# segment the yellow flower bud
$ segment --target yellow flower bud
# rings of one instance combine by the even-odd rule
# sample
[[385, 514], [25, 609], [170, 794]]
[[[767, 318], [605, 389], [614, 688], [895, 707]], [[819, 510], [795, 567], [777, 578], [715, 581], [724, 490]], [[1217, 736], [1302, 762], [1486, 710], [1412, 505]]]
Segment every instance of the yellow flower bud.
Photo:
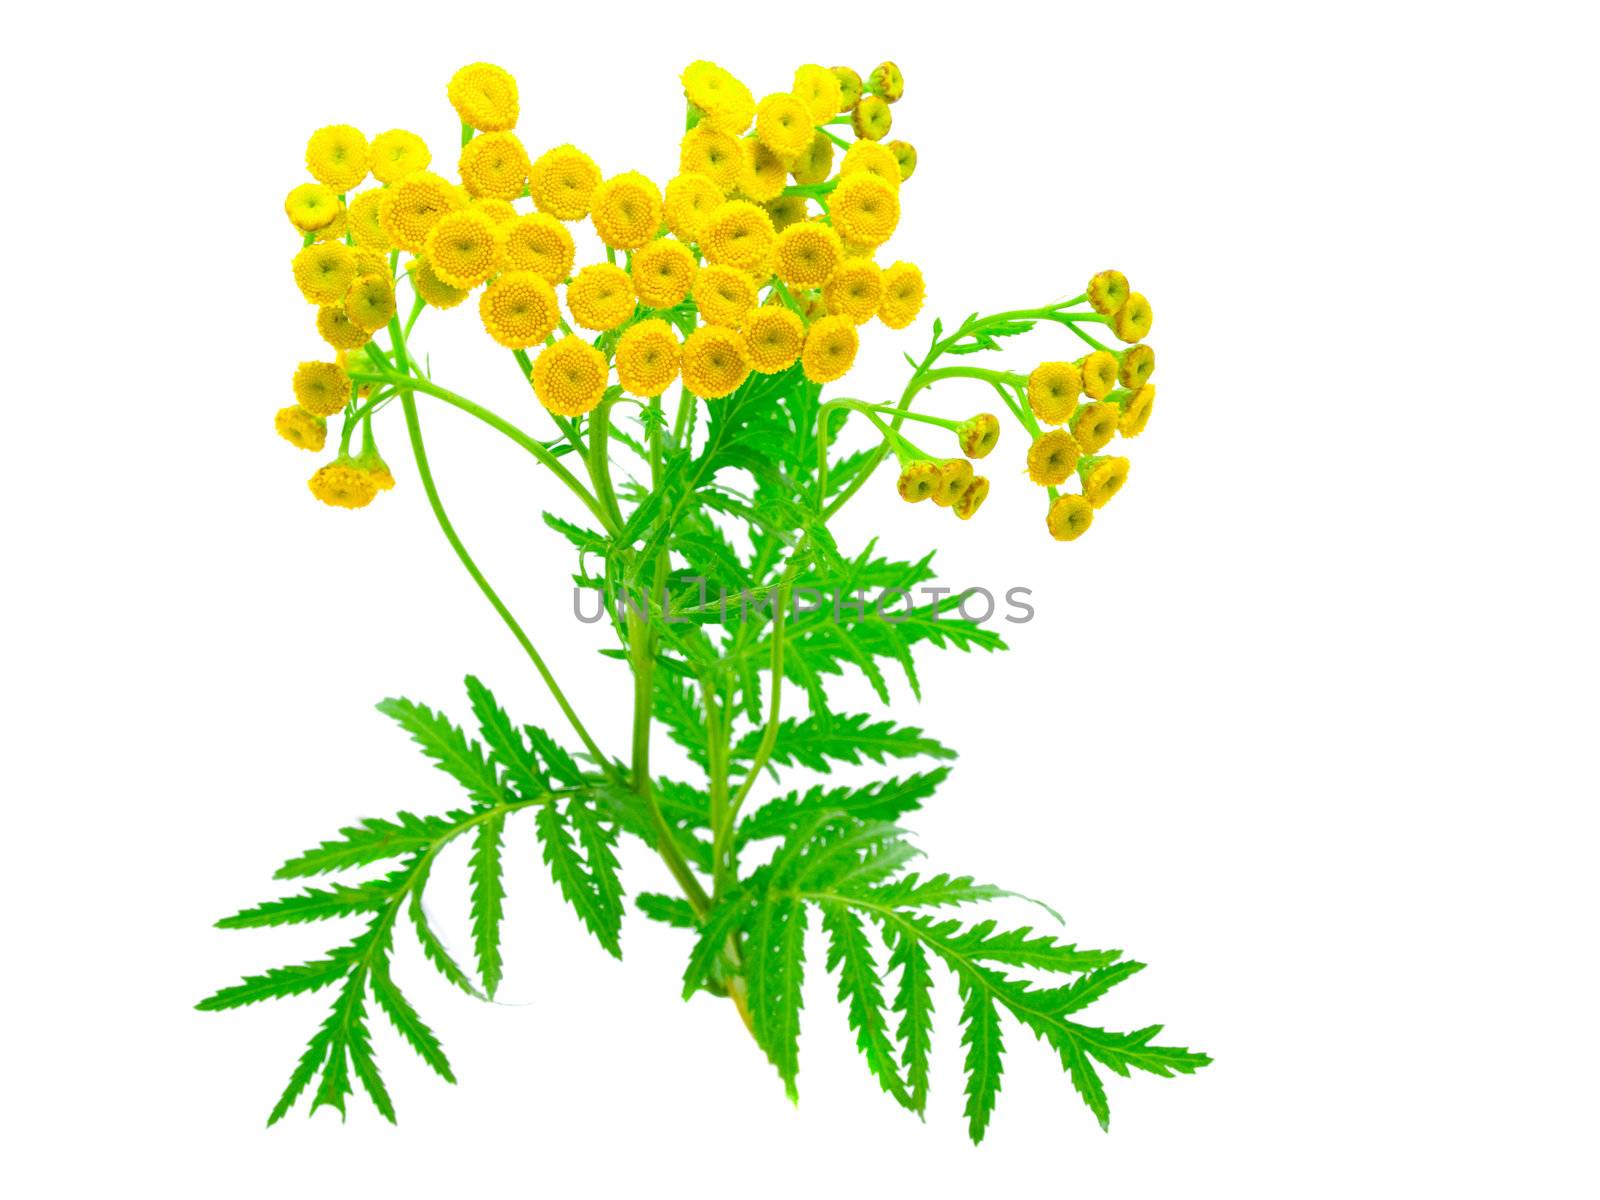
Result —
[[1132, 346], [1122, 354], [1118, 374], [1119, 383], [1128, 388], [1139, 388], [1145, 384], [1155, 369], [1155, 356], [1153, 350], [1146, 344], [1137, 344]]
[[1077, 441], [1083, 453], [1094, 454], [1108, 444], [1117, 431], [1122, 412], [1117, 405], [1108, 401], [1096, 401], [1080, 405], [1076, 411], [1070, 425], [1073, 438]]
[[888, 104], [883, 98], [873, 95], [863, 95], [852, 110], [852, 126], [858, 138], [870, 140], [881, 140], [890, 130], [892, 123], [892, 116]]
[[1060, 541], [1073, 541], [1088, 529], [1092, 522], [1094, 513], [1093, 507], [1085, 496], [1077, 494], [1067, 494], [1059, 497], [1051, 506], [1047, 514], [1047, 527], [1052, 537]]
[[1078, 360], [1084, 394], [1095, 400], [1103, 399], [1117, 384], [1118, 364], [1114, 356], [1107, 351], [1096, 351]]
[[914, 172], [917, 164], [917, 154], [913, 145], [908, 142], [896, 139], [885, 144], [886, 148], [894, 155], [898, 163], [902, 180], [909, 179]]
[[990, 489], [990, 482], [987, 477], [974, 476], [970, 483], [953, 506], [953, 510], [959, 519], [968, 520], [976, 513], [988, 496]]
[[872, 94], [880, 97], [886, 102], [891, 104], [902, 98], [904, 87], [903, 75], [897, 65], [890, 60], [878, 65], [871, 73], [867, 82], [866, 90]]
[[836, 66], [831, 69], [840, 84], [841, 96], [838, 114], [851, 112], [861, 97], [864, 89], [862, 80], [859, 74], [851, 68], [843, 66]]
[[973, 459], [981, 459], [988, 455], [996, 445], [1001, 431], [1000, 421], [995, 414], [981, 413], [962, 423], [956, 431], [964, 454]]
[[1125, 342], [1134, 343], [1140, 342], [1149, 334], [1153, 321], [1153, 314], [1150, 304], [1141, 293], [1132, 293], [1120, 310], [1116, 313], [1112, 327], [1118, 338]]
[[1101, 508], [1117, 493], [1126, 481], [1129, 468], [1129, 460], [1122, 457], [1087, 456], [1079, 460], [1077, 469], [1084, 488], [1084, 495], [1095, 508]]
[[1080, 449], [1072, 434], [1060, 429], [1046, 432], [1032, 442], [1027, 455], [1027, 468], [1030, 481], [1042, 486], [1058, 486], [1066, 481], [1079, 461]]
[[1105, 315], [1115, 314], [1124, 306], [1130, 294], [1128, 281], [1121, 271], [1107, 270], [1098, 273], [1091, 278], [1087, 286], [1087, 293], [1092, 307], [1098, 312]]
[[931, 496], [935, 504], [941, 507], [951, 507], [961, 498], [974, 479], [974, 474], [969, 462], [965, 458], [944, 460], [939, 463], [939, 471], [937, 484]]
[[905, 466], [897, 480], [897, 489], [902, 499], [912, 503], [931, 498], [939, 486], [940, 478], [939, 464], [932, 460], [923, 459], [914, 461]]

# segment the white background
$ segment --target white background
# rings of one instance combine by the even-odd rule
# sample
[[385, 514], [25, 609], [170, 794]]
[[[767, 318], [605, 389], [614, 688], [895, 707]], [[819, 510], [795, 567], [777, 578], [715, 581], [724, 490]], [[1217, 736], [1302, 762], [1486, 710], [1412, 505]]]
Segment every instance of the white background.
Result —
[[[1595, 239], [1593, 34], [1575, 5], [1007, 5], [398, 6], [27, 11], [6, 32], [5, 706], [7, 801], [4, 1173], [19, 1195], [490, 1195], [965, 1194], [1002, 1187], [1046, 1195], [1575, 1195], [1591, 1187], [1594, 1105]], [[396, 422], [381, 433], [400, 486], [362, 514], [315, 505], [302, 482], [315, 464], [271, 433], [294, 363], [320, 352], [287, 267], [295, 243], [280, 210], [312, 128], [331, 122], [421, 131], [447, 167], [456, 130], [443, 85], [458, 64], [487, 57], [518, 75], [529, 147], [575, 140], [611, 171], [670, 172], [683, 114], [675, 74], [695, 57], [719, 59], [761, 93], [786, 87], [795, 64], [898, 60], [909, 82], [894, 125], [921, 153], [892, 253], [922, 263], [931, 284], [925, 319], [900, 335], [873, 326], [852, 390], [890, 397], [931, 320], [1074, 294], [1091, 270], [1119, 265], [1154, 302], [1160, 400], [1123, 492], [1076, 545], [1049, 542], [1013, 429], [993, 458], [994, 496], [973, 524], [896, 501], [886, 474], [847, 509], [839, 536], [911, 554], [936, 546], [948, 582], [1033, 588], [1038, 615], [1000, 656], [925, 655], [923, 704], [900, 691], [894, 712], [962, 750], [956, 775], [914, 824], [931, 869], [961, 869], [1052, 900], [1084, 944], [1119, 946], [1152, 966], [1103, 1005], [1113, 1026], [1157, 1021], [1217, 1062], [1192, 1079], [1110, 1078], [1112, 1133], [1101, 1135], [1048, 1052], [1015, 1026], [992, 1136], [975, 1151], [963, 1135], [954, 989], [943, 985], [931, 1113], [919, 1124], [876, 1092], [819, 967], [808, 984], [797, 1111], [724, 1003], [676, 998], [684, 936], [630, 918], [623, 965], [598, 952], [556, 902], [526, 828], [515, 843], [505, 1004], [487, 1009], [451, 991], [408, 948], [398, 970], [450, 1051], [462, 1084], [442, 1085], [382, 1027], [377, 1041], [402, 1121], [390, 1129], [357, 1097], [350, 1117], [262, 1121], [324, 1004], [316, 997], [203, 1016], [192, 1002], [243, 972], [317, 953], [329, 929], [220, 933], [212, 919], [270, 894], [272, 867], [356, 817], [451, 804], [451, 788], [370, 705], [401, 693], [465, 714], [460, 676], [479, 672], [519, 718], [558, 728], [559, 715], [432, 527]], [[608, 747], [624, 744], [623, 673], [568, 614], [569, 553], [537, 520], [554, 495], [514, 449], [427, 408], [436, 472], [459, 524]], [[531, 398], [464, 308], [418, 325], [437, 378], [532, 424]], [[998, 358], [1024, 370], [1071, 347], [1052, 329]], [[626, 864], [635, 889], [665, 887], [665, 872], [635, 853]], [[941, 387], [934, 407], [961, 416], [990, 398]]]

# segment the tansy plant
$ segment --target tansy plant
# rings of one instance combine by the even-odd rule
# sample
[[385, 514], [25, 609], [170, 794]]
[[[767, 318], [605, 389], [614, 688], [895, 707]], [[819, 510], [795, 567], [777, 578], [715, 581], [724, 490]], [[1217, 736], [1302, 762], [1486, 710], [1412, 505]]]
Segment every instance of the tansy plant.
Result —
[[[255, 974], [201, 1002], [207, 1011], [331, 988], [333, 999], [269, 1118], [277, 1122], [303, 1094], [342, 1112], [357, 1080], [390, 1121], [395, 1113], [370, 1041], [375, 1008], [442, 1078], [454, 1081], [452, 1064], [391, 973], [397, 935], [408, 925], [428, 962], [468, 996], [492, 1000], [502, 979], [502, 854], [537, 845], [558, 889], [605, 952], [620, 957], [624, 905], [682, 932], [688, 948], [682, 994], [724, 997], [795, 1096], [804, 954], [814, 921], [866, 1067], [895, 1103], [921, 1114], [928, 1100], [934, 969], [951, 972], [959, 992], [969, 1134], [982, 1139], [1001, 1087], [1003, 1014], [1047, 1043], [1102, 1126], [1110, 1119], [1101, 1071], [1189, 1074], [1210, 1059], [1158, 1041], [1159, 1025], [1117, 1033], [1085, 1021], [1084, 1009], [1143, 965], [1045, 933], [959, 914], [1009, 893], [966, 876], [908, 871], [916, 854], [901, 823], [947, 779], [947, 765], [856, 786], [778, 787], [784, 771], [955, 754], [922, 730], [832, 709], [826, 687], [850, 664], [888, 701], [890, 661], [917, 693], [914, 652], [926, 647], [1001, 649], [997, 635], [957, 613], [959, 596], [912, 605], [908, 590], [931, 579], [930, 556], [910, 562], [837, 546], [829, 524], [893, 456], [899, 496], [973, 518], [990, 490], [970, 464], [996, 452], [1000, 415], [945, 418], [913, 408], [935, 383], [974, 380], [1023, 431], [1015, 463], [1041, 491], [1050, 536], [1078, 538], [1126, 480], [1129, 463], [1106, 448], [1143, 431], [1153, 403], [1150, 306], [1117, 271], [1102, 271], [1072, 300], [931, 325], [931, 339], [893, 403], [822, 395], [851, 369], [866, 326], [909, 327], [923, 306], [924, 276], [908, 261], [881, 262], [918, 160], [910, 143], [886, 139], [904, 85], [898, 68], [800, 67], [790, 88], [760, 99], [721, 67], [697, 61], [682, 73], [688, 121], [665, 189], [635, 170], [609, 174], [571, 144], [531, 156], [517, 133], [518, 86], [502, 68], [473, 63], [451, 78], [447, 96], [462, 120], [458, 184], [433, 171], [430, 147], [404, 129], [367, 138], [346, 124], [317, 130], [306, 149], [310, 175], [284, 204], [301, 242], [292, 275], [333, 355], [300, 364], [276, 428], [294, 446], [321, 452], [330, 418], [340, 418], [337, 453], [309, 481], [316, 499], [358, 509], [395, 484], [375, 441], [378, 421], [397, 408], [416, 476], [445, 539], [550, 690], [571, 737], [514, 722], [477, 678], [466, 680], [476, 735], [409, 699], [380, 705], [467, 794], [454, 811], [363, 820], [282, 865], [278, 879], [365, 872], [246, 909], [218, 923], [236, 929], [351, 917], [360, 931], [316, 960]], [[632, 737], [625, 754], [598, 744], [525, 631], [467, 551], [431, 475], [421, 409], [437, 403], [469, 413], [577, 499], [587, 519], [544, 518], [577, 552], [576, 584], [597, 593], [631, 677]], [[481, 327], [522, 381], [495, 411], [438, 383], [412, 341], [422, 312], [453, 310], [475, 293]], [[440, 852], [459, 838], [470, 848], [471, 963], [436, 932], [423, 897]], [[1086, 353], [1019, 372], [968, 364], [1044, 321], [1064, 327]], [[618, 860], [626, 838], [661, 856], [678, 894], [625, 893]], [[688, 758], [689, 779], [652, 769], [657, 726]], [[869, 445], [845, 454], [832, 447], [846, 421], [859, 426]], [[576, 235], [587, 225], [605, 252], [580, 265]]]

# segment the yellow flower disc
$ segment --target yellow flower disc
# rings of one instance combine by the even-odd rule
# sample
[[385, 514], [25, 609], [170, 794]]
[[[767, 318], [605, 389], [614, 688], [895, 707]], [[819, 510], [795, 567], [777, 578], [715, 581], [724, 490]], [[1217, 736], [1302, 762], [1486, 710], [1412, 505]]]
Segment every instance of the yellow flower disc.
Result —
[[574, 277], [566, 289], [567, 304], [577, 324], [584, 328], [598, 332], [609, 330], [619, 325], [633, 314], [635, 303], [632, 281], [624, 269], [609, 263], [588, 265]]
[[764, 205], [773, 223], [775, 231], [779, 232], [795, 222], [808, 219], [809, 215], [809, 202], [804, 196], [783, 196]]
[[542, 405], [550, 412], [565, 416], [577, 416], [592, 411], [603, 397], [609, 380], [609, 368], [604, 354], [580, 338], [569, 335], [544, 349], [534, 361], [531, 378], [535, 392]]
[[675, 177], [667, 183], [664, 205], [666, 223], [673, 235], [685, 242], [699, 242], [706, 220], [724, 201], [724, 190], [708, 176], [696, 173], [686, 173]]
[[788, 181], [788, 171], [784, 163], [755, 138], [745, 138], [740, 145], [745, 161], [738, 188], [740, 193], [752, 200], [764, 203], [780, 197]]
[[484, 282], [495, 272], [499, 248], [497, 228], [487, 215], [470, 209], [445, 215], [428, 231], [423, 254], [440, 280], [454, 287], [471, 289]]
[[607, 246], [619, 249], [636, 249], [658, 235], [662, 222], [662, 198], [654, 183], [638, 172], [628, 172], [605, 181], [594, 191], [591, 218], [596, 232]]
[[1141, 388], [1149, 379], [1155, 368], [1155, 353], [1149, 346], [1144, 344], [1138, 344], [1129, 347], [1121, 356], [1118, 374], [1119, 381], [1125, 388]]
[[913, 264], [897, 261], [883, 272], [884, 295], [878, 314], [883, 323], [892, 329], [901, 329], [909, 325], [919, 313], [925, 299], [925, 284], [920, 270]]
[[701, 123], [717, 131], [736, 136], [745, 132], [755, 114], [755, 105], [752, 93], [742, 82], [722, 68], [708, 61], [699, 61], [689, 64], [682, 76], [686, 99], [703, 113]]
[[1082, 390], [1082, 378], [1076, 364], [1065, 362], [1046, 362], [1041, 364], [1030, 374], [1027, 385], [1027, 397], [1031, 410], [1041, 422], [1051, 425], [1063, 425], [1072, 417]]
[[627, 393], [643, 397], [660, 396], [680, 373], [680, 346], [671, 326], [664, 319], [652, 318], [633, 324], [621, 335], [616, 346], [615, 359], [619, 382]]
[[494, 197], [483, 196], [472, 199], [469, 205], [470, 210], [482, 213], [498, 228], [503, 228], [516, 220], [519, 214], [509, 200]]
[[1125, 342], [1134, 343], [1141, 342], [1150, 332], [1153, 321], [1153, 314], [1150, 304], [1141, 293], [1132, 293], [1120, 310], [1116, 313], [1112, 327], [1118, 338]]
[[902, 98], [904, 85], [903, 77], [897, 65], [890, 60], [880, 64], [871, 72], [866, 85], [868, 91], [892, 104]]
[[350, 321], [371, 333], [385, 326], [396, 315], [396, 297], [392, 280], [386, 275], [359, 275], [352, 283], [343, 300], [343, 306]]
[[290, 190], [285, 200], [285, 211], [292, 224], [303, 233], [319, 230], [329, 225], [339, 215], [341, 208], [338, 194], [326, 185], [319, 183], [303, 183]]
[[741, 385], [749, 374], [750, 366], [744, 338], [737, 331], [709, 324], [696, 329], [686, 339], [681, 352], [681, 367], [684, 386], [695, 396], [712, 399], [729, 395]]
[[350, 398], [350, 380], [338, 363], [324, 362], [301, 362], [295, 370], [292, 384], [295, 397], [300, 406], [316, 416], [327, 417], [343, 411]]
[[1129, 460], [1122, 457], [1085, 457], [1077, 466], [1083, 483], [1084, 495], [1095, 508], [1101, 508], [1117, 493], [1126, 481], [1129, 468]]
[[531, 165], [529, 172], [529, 191], [537, 209], [562, 220], [579, 220], [588, 215], [593, 195], [602, 178], [599, 168], [589, 156], [572, 145], [560, 145], [546, 152]]
[[756, 108], [756, 137], [785, 163], [792, 163], [810, 144], [814, 135], [814, 123], [810, 110], [795, 96], [788, 93], [775, 93], [764, 98]]
[[431, 153], [423, 139], [407, 130], [393, 129], [374, 137], [369, 149], [371, 174], [382, 183], [394, 183], [406, 175], [426, 169], [431, 164]]
[[462, 184], [470, 195], [476, 197], [495, 197], [509, 201], [523, 194], [531, 166], [527, 153], [517, 136], [511, 132], [496, 132], [478, 135], [462, 148], [458, 163]]
[[733, 200], [720, 205], [707, 220], [700, 241], [700, 247], [707, 260], [716, 264], [736, 267], [763, 278], [768, 274], [776, 237], [770, 217], [762, 207], [749, 201]]
[[795, 74], [792, 92], [809, 111], [813, 124], [822, 124], [840, 111], [843, 97], [840, 80], [831, 69], [808, 63], [798, 68]]
[[514, 78], [502, 68], [486, 63], [476, 63], [461, 67], [447, 85], [447, 96], [463, 123], [479, 131], [490, 132], [509, 130], [516, 125], [519, 114], [518, 90]]
[[847, 316], [832, 315], [822, 318], [813, 324], [807, 333], [802, 354], [802, 363], [805, 377], [814, 383], [828, 383], [841, 378], [852, 366], [859, 347], [859, 336], [854, 322]]
[[1097, 273], [1089, 281], [1086, 291], [1090, 302], [1095, 311], [1105, 315], [1112, 315], [1119, 311], [1127, 301], [1130, 293], [1128, 281], [1122, 272], [1114, 270], [1106, 270]]
[[831, 226], [810, 221], [791, 225], [777, 235], [774, 255], [775, 273], [786, 285], [808, 289], [820, 287], [830, 279], [844, 256], [838, 235]]
[[680, 145], [679, 171], [683, 174], [698, 174], [713, 180], [725, 195], [739, 186], [745, 167], [745, 161], [738, 138], [701, 124], [685, 134]]
[[1027, 455], [1027, 468], [1030, 481], [1043, 486], [1059, 486], [1068, 479], [1077, 465], [1080, 455], [1080, 448], [1075, 438], [1064, 430], [1057, 429], [1046, 432], [1032, 442]]
[[941, 507], [950, 507], [958, 503], [975, 478], [969, 462], [964, 459], [948, 459], [940, 462], [938, 478], [931, 498], [935, 504]]
[[422, 252], [428, 231], [446, 213], [464, 210], [469, 202], [464, 190], [431, 172], [421, 171], [410, 175], [380, 193], [379, 220], [392, 245], [415, 254]]
[[325, 226], [313, 232], [311, 236], [314, 242], [343, 241], [348, 231], [348, 211], [342, 204], [331, 222]]
[[792, 163], [790, 169], [795, 182], [802, 185], [821, 183], [831, 175], [834, 150], [834, 143], [824, 132], [817, 130], [811, 143]]
[[370, 504], [377, 494], [377, 484], [369, 473], [359, 468], [350, 460], [342, 458], [320, 468], [307, 483], [316, 499], [331, 506], [358, 509]]
[[1083, 495], [1067, 494], [1059, 497], [1051, 506], [1047, 514], [1047, 527], [1052, 537], [1060, 541], [1071, 541], [1082, 535], [1091, 525], [1093, 518], [1093, 506]]
[[863, 324], [877, 314], [883, 300], [883, 282], [881, 268], [868, 258], [851, 258], [843, 261], [823, 287], [822, 293], [828, 312], [849, 317], [857, 324]]
[[940, 476], [938, 464], [931, 460], [923, 459], [914, 461], [904, 467], [897, 481], [897, 491], [903, 500], [914, 503], [931, 498], [938, 487]]
[[834, 226], [844, 240], [857, 245], [875, 247], [887, 241], [896, 229], [900, 213], [898, 188], [875, 175], [863, 171], [841, 178], [829, 201], [829, 213]]
[[1070, 424], [1071, 433], [1085, 454], [1093, 454], [1106, 446], [1116, 434], [1121, 416], [1121, 410], [1117, 405], [1103, 401], [1093, 401], [1079, 406]]
[[1095, 351], [1079, 361], [1083, 393], [1095, 400], [1106, 397], [1117, 384], [1118, 365], [1114, 356], [1107, 351]]
[[892, 115], [886, 101], [877, 95], [863, 95], [854, 106], [851, 117], [852, 128], [860, 140], [881, 140], [890, 130], [892, 123]]
[[550, 214], [541, 212], [517, 216], [501, 230], [500, 265], [502, 269], [534, 272], [552, 284], [560, 283], [570, 275], [575, 257], [575, 245], [571, 234], [562, 222]]
[[366, 344], [370, 336], [368, 331], [351, 321], [341, 304], [331, 304], [319, 308], [316, 321], [318, 332], [329, 345], [338, 350], [356, 349]]
[[634, 255], [632, 266], [633, 286], [640, 302], [649, 307], [659, 309], [673, 308], [689, 295], [697, 266], [692, 254], [683, 243], [669, 238], [659, 238], [647, 244]]
[[382, 192], [379, 188], [361, 192], [350, 204], [347, 213], [348, 226], [357, 245], [386, 253], [391, 249], [391, 243], [381, 224], [379, 214]]
[[962, 452], [970, 458], [979, 459], [986, 457], [996, 445], [1001, 432], [1001, 426], [997, 416], [989, 413], [983, 413], [963, 423], [958, 432]]
[[1136, 437], [1145, 430], [1152, 412], [1156, 393], [1156, 386], [1147, 384], [1127, 394], [1120, 404], [1120, 415], [1118, 430], [1124, 437]]
[[963, 520], [971, 519], [988, 497], [991, 485], [988, 478], [976, 475], [970, 482], [952, 507], [957, 517]]
[[768, 305], [752, 309], [744, 319], [743, 329], [753, 370], [765, 374], [774, 374], [787, 369], [799, 359], [805, 340], [805, 327], [799, 315], [783, 305]]
[[429, 306], [441, 309], [453, 308], [463, 302], [470, 294], [470, 289], [456, 288], [440, 280], [425, 259], [417, 258], [409, 262], [406, 269], [415, 292]]
[[348, 192], [368, 176], [368, 144], [360, 131], [349, 125], [333, 125], [317, 130], [309, 140], [306, 152], [306, 165], [313, 177], [338, 193]]
[[913, 145], [905, 141], [896, 139], [887, 143], [880, 143], [893, 154], [899, 166], [900, 176], [901, 181], [909, 179], [914, 172], [917, 164], [917, 153]]
[[698, 270], [693, 285], [693, 295], [702, 318], [706, 324], [736, 329], [748, 313], [757, 303], [757, 289], [752, 279], [738, 268], [714, 264]]
[[282, 438], [299, 448], [315, 452], [323, 449], [326, 441], [327, 421], [296, 404], [279, 410], [275, 417], [275, 429]]
[[350, 248], [339, 242], [316, 243], [301, 249], [292, 259], [292, 268], [295, 281], [305, 299], [313, 304], [324, 305], [340, 301], [358, 271], [355, 256]]
[[850, 67], [836, 66], [831, 69], [841, 87], [841, 99], [837, 114], [851, 113], [864, 91], [863, 81], [858, 73]]
[[898, 191], [902, 178], [899, 160], [892, 151], [882, 144], [872, 141], [857, 141], [846, 152], [840, 166], [840, 180], [856, 174], [869, 174], [877, 177]]
[[480, 316], [487, 331], [499, 344], [515, 349], [525, 348], [544, 341], [555, 329], [561, 317], [555, 293], [549, 282], [531, 271], [509, 271], [498, 276], [484, 291], [479, 302]]

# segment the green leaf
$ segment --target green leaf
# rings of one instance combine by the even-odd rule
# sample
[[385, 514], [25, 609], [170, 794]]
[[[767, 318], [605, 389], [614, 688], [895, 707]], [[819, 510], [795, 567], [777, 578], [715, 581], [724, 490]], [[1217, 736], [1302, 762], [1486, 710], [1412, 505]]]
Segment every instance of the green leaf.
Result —
[[871, 896], [875, 902], [901, 907], [911, 908], [961, 904], [1010, 897], [1012, 893], [992, 885], [976, 883], [971, 876], [954, 877], [947, 874], [940, 874], [924, 879], [913, 873], [873, 889]]
[[603, 534], [583, 527], [546, 511], [542, 515], [546, 525], [562, 535], [578, 550], [603, 555], [607, 553], [610, 547], [609, 542]]
[[465, 682], [472, 709], [480, 725], [482, 736], [489, 747], [492, 761], [505, 770], [507, 779], [525, 799], [532, 799], [550, 791], [542, 775], [537, 758], [530, 750], [523, 734], [511, 721], [489, 690], [476, 677], [468, 675]]
[[583, 923], [609, 953], [620, 959], [621, 892], [615, 881], [615, 859], [601, 836], [599, 863], [594, 860], [595, 850], [589, 850], [591, 861], [586, 862], [574, 843], [570, 821], [582, 820], [571, 808], [565, 816], [554, 804], [539, 809], [536, 815], [536, 827], [544, 859], [563, 896], [574, 909]]
[[[503, 976], [503, 964], [500, 949], [500, 928], [503, 912], [504, 890], [501, 871], [502, 837], [505, 817], [497, 814], [482, 821], [476, 828], [470, 862], [470, 875], [472, 886], [472, 929], [479, 971], [487, 997], [492, 999]], [[540, 813], [548, 811], [548, 806], [543, 806]]]
[[468, 818], [465, 813], [453, 812], [440, 816], [419, 817], [408, 812], [401, 812], [393, 820], [367, 819], [354, 826], [342, 828], [338, 839], [326, 841], [288, 861], [274, 874], [276, 878], [285, 879], [309, 876], [362, 866], [422, 850], [453, 831], [456, 825]]
[[509, 799], [494, 769], [485, 758], [482, 747], [440, 714], [426, 707], [404, 699], [392, 698], [379, 702], [378, 709], [399, 723], [439, 768], [459, 781], [476, 803], [487, 806]]
[[446, 1081], [453, 1084], [456, 1080], [448, 1060], [437, 1037], [406, 998], [390, 976], [386, 960], [380, 960], [369, 974], [374, 998], [390, 1019], [396, 1030], [429, 1066]]
[[202, 1011], [216, 1011], [239, 1007], [269, 999], [290, 996], [317, 990], [346, 978], [352, 969], [351, 947], [344, 947], [325, 958], [297, 965], [272, 968], [259, 975], [247, 976], [239, 984], [222, 989], [198, 1003], [195, 1007]]
[[641, 913], [651, 919], [676, 928], [694, 929], [699, 926], [693, 907], [683, 898], [656, 893], [645, 892], [634, 897], [634, 906]]
[[822, 907], [822, 924], [830, 940], [826, 968], [839, 974], [838, 998], [846, 1003], [850, 1026], [856, 1032], [858, 1048], [866, 1059], [869, 1068], [883, 1089], [905, 1107], [917, 1109], [900, 1077], [896, 1048], [890, 1036], [879, 971], [862, 923], [855, 912], [841, 904], [825, 902]]
[[532, 747], [544, 764], [549, 775], [564, 787], [578, 787], [584, 783], [583, 773], [571, 755], [562, 747], [543, 729], [533, 725], [524, 725], [523, 731]]
[[969, 1123], [969, 1135], [974, 1144], [981, 1142], [995, 1106], [1001, 1082], [1003, 1047], [998, 1013], [990, 996], [968, 974], [958, 974], [958, 985], [963, 1004], [961, 1018], [963, 1030], [962, 1044], [968, 1048], [965, 1060], [967, 1102], [964, 1111]]
[[925, 1111], [929, 1082], [929, 1063], [931, 1048], [933, 1005], [931, 972], [927, 955], [920, 940], [902, 930], [887, 930], [886, 935], [890, 948], [890, 968], [900, 971], [892, 1010], [902, 1017], [896, 1033], [903, 1046], [902, 1060], [910, 1107], [919, 1114]]
[[782, 894], [768, 896], [749, 925], [745, 945], [745, 976], [748, 983], [748, 1000], [756, 1039], [778, 1071], [790, 1100], [797, 1100], [798, 1045], [804, 960], [804, 939], [807, 923], [805, 904]]
[[354, 886], [336, 884], [329, 888], [309, 888], [295, 895], [263, 903], [216, 921], [217, 928], [251, 928], [295, 924], [376, 912], [386, 904], [410, 872], [404, 872]]
[[426, 914], [424, 895], [427, 878], [431, 870], [431, 859], [419, 863], [412, 885], [409, 911], [419, 943], [426, 957], [444, 977], [469, 995], [479, 999], [486, 999], [466, 972], [449, 952], [432, 928]]
[[[789, 718], [780, 722], [771, 761], [779, 765], [797, 765], [828, 773], [830, 760], [859, 765], [863, 758], [882, 765], [887, 757], [906, 758], [922, 755], [939, 758], [954, 758], [956, 753], [913, 727], [897, 727], [889, 719], [872, 723], [866, 714], [829, 715], [814, 713], [806, 718]], [[763, 735], [763, 730], [753, 730], [736, 744], [732, 751], [733, 759], [753, 759]]]
[[948, 776], [949, 768], [940, 767], [927, 772], [870, 784], [857, 788], [841, 787], [826, 789], [817, 784], [803, 793], [796, 791], [770, 801], [741, 820], [734, 842], [738, 847], [762, 838], [787, 835], [801, 822], [819, 814], [836, 813], [866, 821], [889, 821], [917, 808]]

